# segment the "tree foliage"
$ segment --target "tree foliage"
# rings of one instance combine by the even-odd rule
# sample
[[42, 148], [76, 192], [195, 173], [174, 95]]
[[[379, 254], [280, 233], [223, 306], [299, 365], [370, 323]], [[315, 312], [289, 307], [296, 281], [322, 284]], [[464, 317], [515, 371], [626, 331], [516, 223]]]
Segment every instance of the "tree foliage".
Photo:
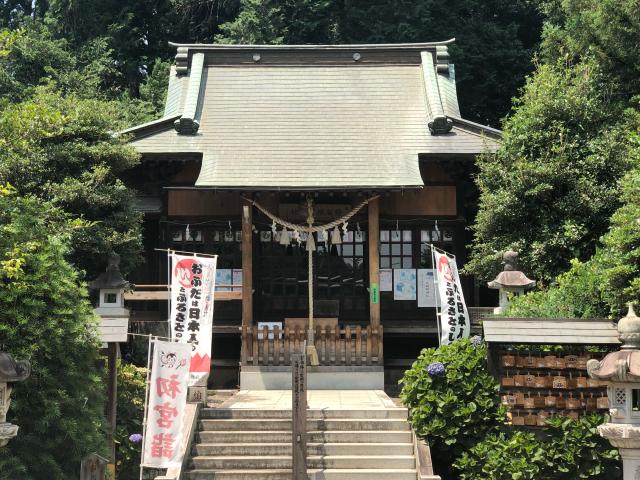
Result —
[[118, 421], [115, 438], [118, 443], [118, 461], [116, 467], [118, 480], [137, 480], [139, 476], [139, 463], [141, 456], [141, 442], [133, 442], [128, 438], [133, 434], [142, 434], [143, 430], [142, 422], [144, 414], [145, 386], [147, 369], [135, 365], [118, 362], [118, 382], [117, 417]]
[[620, 182], [620, 200], [622, 204], [611, 217], [609, 230], [601, 239], [601, 245], [593, 256], [584, 262], [573, 260], [568, 271], [559, 275], [553, 288], [532, 293], [514, 299], [507, 313], [514, 316], [579, 317], [600, 317], [609, 316], [618, 317], [624, 314], [628, 302], [636, 301], [640, 296], [640, 228], [638, 221], [640, 217], [640, 113], [634, 112], [633, 121], [627, 122], [630, 132], [628, 137], [627, 150], [629, 162], [633, 165]]
[[467, 269], [488, 279], [496, 274], [502, 252], [509, 248], [519, 250], [522, 268], [538, 280], [548, 283], [557, 275], [568, 268], [571, 257], [584, 261], [594, 253], [598, 240], [607, 230], [610, 217], [619, 204], [618, 180], [629, 167], [626, 125], [618, 125], [621, 110], [610, 103], [612, 92], [603, 71], [591, 60], [568, 68], [561, 65], [540, 65], [535, 75], [528, 81], [521, 98], [517, 100], [515, 114], [506, 121], [502, 147], [494, 154], [486, 154], [479, 159], [477, 183], [480, 191], [479, 211], [473, 229], [475, 235], [471, 261]]
[[78, 221], [70, 222], [60, 210], [33, 197], [19, 197], [12, 188], [3, 187], [0, 191], [0, 350], [12, 354], [16, 359], [29, 359], [33, 370], [29, 379], [15, 386], [8, 420], [20, 426], [20, 434], [0, 451], [0, 470], [2, 477], [18, 480], [46, 479], [63, 480], [78, 478], [80, 459], [91, 452], [104, 452], [102, 371], [98, 367], [98, 344], [96, 336], [96, 323], [84, 284], [80, 284], [77, 272], [65, 259], [68, 252], [72, 229], [83, 227]]
[[138, 157], [134, 150], [112, 135], [115, 103], [77, 98], [74, 94], [64, 96], [41, 86], [30, 99], [8, 106], [0, 115], [0, 182], [13, 184], [21, 195], [32, 194], [47, 200], [74, 216], [91, 222], [89, 226], [73, 233], [73, 260], [91, 276], [103, 270], [107, 252], [116, 250], [122, 257], [125, 272], [136, 263], [141, 244], [140, 215], [135, 210], [134, 195], [117, 176], [137, 163]]

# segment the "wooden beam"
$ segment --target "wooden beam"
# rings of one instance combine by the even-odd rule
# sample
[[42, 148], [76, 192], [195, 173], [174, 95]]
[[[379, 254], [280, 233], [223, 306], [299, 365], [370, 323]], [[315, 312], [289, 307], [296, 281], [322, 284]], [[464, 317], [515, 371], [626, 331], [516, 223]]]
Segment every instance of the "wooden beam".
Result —
[[[252, 267], [252, 246], [253, 242], [252, 223], [252, 206], [248, 205], [244, 205], [242, 215], [242, 243], [241, 247], [242, 257], [242, 274], [243, 278], [242, 285], [242, 326], [250, 329], [253, 325], [252, 276], [253, 272]], [[246, 345], [242, 344], [241, 360], [244, 365], [248, 350]]]
[[370, 324], [377, 327], [380, 323], [380, 304], [379, 281], [379, 199], [375, 198], [368, 203], [368, 238], [369, 282], [370, 296], [369, 294], [370, 310]]
[[[125, 292], [124, 299], [128, 301], [166, 300], [169, 300], [170, 295], [167, 290], [157, 291], [141, 291]], [[238, 290], [236, 291], [216, 291], [214, 299], [216, 302], [219, 301], [242, 300], [243, 296], [243, 292]]]

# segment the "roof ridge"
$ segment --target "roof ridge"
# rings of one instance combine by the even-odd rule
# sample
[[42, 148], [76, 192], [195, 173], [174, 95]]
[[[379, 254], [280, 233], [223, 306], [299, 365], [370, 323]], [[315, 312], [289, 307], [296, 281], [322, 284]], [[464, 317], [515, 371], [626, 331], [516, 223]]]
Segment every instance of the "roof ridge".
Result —
[[413, 43], [362, 44], [280, 44], [276, 45], [256, 44], [234, 44], [212, 43], [208, 44], [202, 43], [186, 43], [168, 42], [169, 46], [179, 48], [211, 50], [235, 50], [252, 49], [275, 50], [340, 50], [358, 48], [374, 49], [383, 50], [389, 49], [393, 50], [400, 49], [405, 49], [418, 50], [426, 48], [449, 45], [455, 42], [455, 37], [444, 41]]

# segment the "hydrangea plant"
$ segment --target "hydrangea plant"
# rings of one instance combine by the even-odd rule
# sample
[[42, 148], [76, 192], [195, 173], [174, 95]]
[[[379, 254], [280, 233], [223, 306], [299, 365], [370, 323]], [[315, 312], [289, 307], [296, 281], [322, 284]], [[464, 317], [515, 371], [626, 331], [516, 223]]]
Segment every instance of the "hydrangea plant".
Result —
[[434, 457], [446, 462], [450, 461], [485, 437], [487, 433], [496, 429], [505, 421], [505, 411], [499, 400], [499, 384], [488, 372], [486, 360], [487, 356], [487, 347], [482, 341], [464, 339], [439, 348], [424, 349], [400, 382], [402, 386], [401, 399], [409, 409], [409, 418], [417, 435], [429, 441]]

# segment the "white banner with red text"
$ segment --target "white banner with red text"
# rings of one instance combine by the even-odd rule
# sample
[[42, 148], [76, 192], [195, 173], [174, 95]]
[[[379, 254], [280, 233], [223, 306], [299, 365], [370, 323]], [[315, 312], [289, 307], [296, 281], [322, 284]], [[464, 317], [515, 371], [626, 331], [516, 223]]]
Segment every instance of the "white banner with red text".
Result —
[[142, 462], [142, 466], [156, 468], [168, 468], [178, 466], [182, 463], [182, 451], [184, 414], [186, 403], [191, 353], [191, 348], [188, 344], [155, 340], [153, 344], [153, 356], [147, 413]]
[[192, 352], [189, 386], [206, 386], [211, 363], [212, 328], [217, 257], [206, 258], [194, 255], [190, 256], [180, 255], [171, 252], [170, 256], [171, 262], [171, 274], [170, 278], [171, 292], [170, 324], [171, 328], [171, 338], [175, 341], [189, 344]]
[[464, 298], [457, 267], [456, 260], [443, 253], [439, 252], [434, 249], [433, 251], [436, 269], [438, 288], [440, 312], [441, 337], [440, 344], [444, 345], [449, 344], [458, 339], [470, 337], [470, 319]]

